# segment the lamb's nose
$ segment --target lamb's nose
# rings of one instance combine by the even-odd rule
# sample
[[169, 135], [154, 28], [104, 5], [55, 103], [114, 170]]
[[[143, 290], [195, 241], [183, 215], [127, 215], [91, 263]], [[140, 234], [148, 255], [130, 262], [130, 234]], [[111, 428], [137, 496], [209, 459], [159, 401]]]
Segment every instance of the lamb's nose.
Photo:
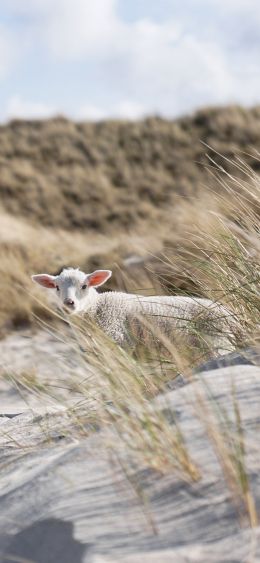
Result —
[[67, 297], [64, 301], [64, 304], [70, 307], [73, 307], [74, 305], [74, 301], [72, 299], [68, 298]]

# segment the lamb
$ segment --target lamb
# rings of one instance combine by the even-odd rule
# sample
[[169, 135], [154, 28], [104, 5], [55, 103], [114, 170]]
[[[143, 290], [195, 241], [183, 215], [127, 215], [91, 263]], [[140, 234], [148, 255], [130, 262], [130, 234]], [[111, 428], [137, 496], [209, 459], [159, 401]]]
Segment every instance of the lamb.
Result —
[[[78, 269], [66, 268], [57, 276], [45, 274], [32, 275], [32, 280], [44, 287], [55, 291], [63, 308], [69, 313], [86, 317], [94, 320], [108, 336], [121, 346], [125, 347], [133, 345], [133, 334], [136, 340], [144, 339], [145, 327], [154, 326], [172, 340], [175, 332], [183, 331], [192, 333], [195, 339], [195, 334], [203, 333], [206, 339], [211, 338], [218, 341], [217, 347], [223, 345], [223, 331], [226, 332], [225, 338], [225, 353], [227, 349], [226, 345], [231, 333], [229, 328], [233, 325], [232, 315], [223, 305], [217, 304], [208, 299], [183, 296], [155, 296], [151, 297], [114, 291], [101, 293], [96, 292], [96, 288], [104, 284], [112, 275], [111, 270], [97, 270], [89, 274], [84, 273]], [[229, 342], [228, 351], [232, 349]]]

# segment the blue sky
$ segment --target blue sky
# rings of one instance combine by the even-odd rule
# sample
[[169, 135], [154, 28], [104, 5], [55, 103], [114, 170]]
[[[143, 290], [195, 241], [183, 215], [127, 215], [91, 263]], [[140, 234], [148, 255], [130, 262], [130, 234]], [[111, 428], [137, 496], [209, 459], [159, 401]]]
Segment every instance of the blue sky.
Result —
[[260, 102], [260, 0], [0, 0], [0, 121], [15, 117], [46, 117], [57, 114], [63, 114], [76, 119], [128, 118], [133, 119], [152, 114], [173, 117], [190, 112], [201, 106], [234, 103], [238, 103], [249, 106]]

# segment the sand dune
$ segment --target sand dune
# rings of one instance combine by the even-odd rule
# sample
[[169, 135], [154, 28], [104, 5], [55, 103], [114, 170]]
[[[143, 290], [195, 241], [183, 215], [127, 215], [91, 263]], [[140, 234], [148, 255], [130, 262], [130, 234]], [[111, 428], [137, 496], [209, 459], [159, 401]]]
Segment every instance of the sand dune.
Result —
[[[237, 516], [237, 505], [226, 486], [222, 471], [202, 422], [196, 412], [194, 399], [198, 393], [207, 395], [205, 381], [209, 387], [211, 398], [216, 397], [220, 406], [232, 412], [232, 385], [235, 381], [236, 394], [244, 426], [247, 446], [247, 466], [256, 504], [260, 510], [260, 486], [258, 441], [257, 437], [260, 407], [260, 368], [252, 365], [238, 365], [206, 372], [184, 387], [157, 397], [154, 401], [154, 408], [172, 410], [176, 413], [191, 452], [199, 467], [203, 467], [203, 478], [196, 483], [188, 484], [170, 474], [161, 477], [153, 471], [137, 466], [131, 470], [132, 481], [144, 491], [147, 502], [141, 501], [116, 459], [112, 460], [106, 445], [108, 439], [116, 439], [112, 432], [96, 431], [88, 437], [79, 439], [69, 431], [72, 423], [64, 406], [68, 398], [73, 405], [73, 393], [65, 390], [64, 402], [43, 405], [40, 395], [29, 402], [25, 392], [23, 400], [7, 381], [1, 391], [2, 415], [7, 409], [18, 416], [0, 418], [1, 453], [0, 482], [0, 496], [1, 502], [0, 529], [2, 562], [27, 560], [48, 563], [83, 561], [132, 563], [202, 561], [230, 561], [230, 549], [233, 561], [241, 561], [253, 555], [254, 562], [260, 557], [259, 531], [241, 530]], [[65, 382], [67, 373], [58, 372], [62, 355], [69, 356], [62, 343], [43, 333], [38, 333], [30, 340], [27, 335], [8, 339], [0, 345], [3, 364], [12, 358], [13, 370], [36, 367], [45, 383], [52, 378], [52, 371], [46, 352], [52, 350], [52, 368]], [[74, 360], [69, 353], [72, 365]]]

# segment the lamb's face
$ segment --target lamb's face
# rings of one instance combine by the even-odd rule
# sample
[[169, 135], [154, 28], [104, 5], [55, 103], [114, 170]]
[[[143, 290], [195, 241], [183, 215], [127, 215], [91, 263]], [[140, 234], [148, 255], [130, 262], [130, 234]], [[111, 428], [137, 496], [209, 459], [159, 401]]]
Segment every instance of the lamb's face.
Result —
[[70, 268], [64, 270], [57, 276], [53, 276], [46, 274], [41, 274], [32, 276], [33, 281], [49, 289], [55, 290], [58, 298], [62, 306], [71, 313], [78, 313], [88, 308], [88, 304], [93, 298], [93, 288], [100, 286], [111, 276], [112, 272], [109, 270], [98, 270], [89, 275], [81, 271]]
[[87, 275], [80, 271], [76, 271], [64, 270], [60, 275], [56, 277], [55, 282], [56, 295], [63, 306], [72, 313], [78, 313], [82, 308], [83, 303], [88, 297], [89, 291], [90, 289], [87, 283]]

